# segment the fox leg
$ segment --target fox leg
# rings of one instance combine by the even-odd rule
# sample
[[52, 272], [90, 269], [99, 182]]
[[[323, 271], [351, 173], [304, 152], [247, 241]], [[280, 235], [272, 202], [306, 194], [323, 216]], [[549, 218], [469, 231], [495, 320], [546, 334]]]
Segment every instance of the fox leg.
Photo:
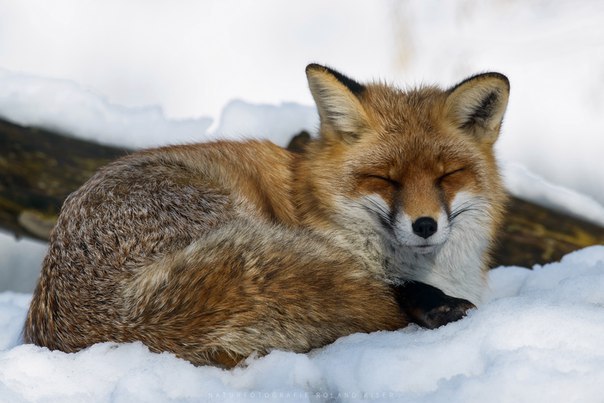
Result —
[[395, 297], [402, 311], [408, 315], [409, 319], [423, 327], [433, 329], [458, 320], [464, 317], [469, 309], [476, 308], [473, 304], [467, 300], [453, 297], [447, 295], [437, 288], [424, 283], [412, 281], [408, 281], [401, 285], [393, 286]]

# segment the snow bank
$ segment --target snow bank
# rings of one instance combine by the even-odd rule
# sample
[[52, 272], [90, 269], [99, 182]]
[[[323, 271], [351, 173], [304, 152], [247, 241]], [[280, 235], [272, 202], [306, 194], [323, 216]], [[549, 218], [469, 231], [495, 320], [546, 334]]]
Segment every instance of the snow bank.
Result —
[[501, 167], [505, 186], [510, 193], [526, 200], [532, 201], [543, 206], [578, 217], [591, 222], [604, 226], [604, 206], [591, 197], [565, 187], [551, 183], [542, 177], [530, 171], [529, 169], [517, 162], [504, 162]]
[[318, 125], [318, 116], [315, 108], [287, 102], [278, 105], [252, 104], [239, 100], [233, 100], [227, 103], [222, 112], [217, 127], [210, 132], [210, 128], [213, 122], [212, 118], [184, 119], [168, 119], [159, 106], [139, 107], [127, 107], [110, 103], [100, 95], [69, 81], [44, 78], [0, 69], [0, 117], [20, 125], [45, 128], [69, 135], [102, 143], [137, 148], [158, 146], [170, 144], [206, 141], [218, 138], [240, 139], [249, 138], [267, 138], [282, 146], [286, 146], [293, 135], [302, 130], [313, 131]]
[[101, 96], [70, 81], [47, 79], [24, 74], [20, 74], [0, 69], [0, 117], [17, 124], [44, 128], [94, 141], [130, 147], [147, 147], [182, 142], [203, 141], [206, 131], [213, 121], [209, 118], [171, 120], [166, 118], [160, 107], [155, 106], [151, 107], [127, 108], [109, 103]]
[[61, 401], [119, 402], [142, 401], [303, 401], [335, 399], [339, 401], [486, 402], [546, 401], [551, 402], [600, 401], [604, 373], [604, 246], [595, 246], [568, 255], [560, 261], [530, 270], [514, 267], [502, 267], [490, 272], [491, 291], [486, 303], [460, 321], [435, 330], [426, 330], [413, 326], [399, 331], [352, 335], [306, 355], [275, 351], [263, 358], [249, 359], [246, 367], [227, 371], [211, 367], [196, 367], [167, 353], [152, 354], [140, 343], [118, 345], [109, 343], [99, 344], [75, 354], [67, 354], [29, 345], [20, 345], [17, 340], [29, 299], [27, 295], [8, 293], [0, 294], [0, 400], [13, 402], [42, 400]]
[[[99, 142], [137, 148], [196, 141], [206, 141], [218, 138], [238, 139], [251, 138], [265, 138], [286, 147], [293, 134], [305, 129], [313, 134], [318, 126], [318, 116], [315, 108], [290, 102], [277, 105], [263, 104], [253, 104], [240, 100], [232, 100], [223, 109], [216, 128], [210, 131], [213, 119], [207, 118], [180, 120], [171, 120], [166, 117], [160, 107], [134, 108], [110, 104], [101, 96], [68, 81], [48, 79], [0, 70], [0, 117], [22, 125], [47, 128], [78, 137]], [[515, 195], [567, 213], [604, 225], [604, 206], [594, 198], [564, 187], [552, 184], [541, 176], [533, 173], [518, 162], [508, 160], [502, 164], [506, 186]], [[592, 180], [598, 183], [598, 188], [604, 174], [604, 170], [595, 170]], [[603, 158], [592, 158], [594, 164], [598, 165]], [[504, 133], [501, 142], [509, 137]]]
[[258, 105], [239, 100], [235, 100], [228, 103], [222, 111], [218, 128], [212, 133], [213, 137], [238, 139], [245, 138], [266, 138], [283, 147], [287, 146], [293, 135], [303, 130], [315, 132], [319, 125], [318, 115], [315, 107], [305, 106], [293, 103], [283, 103], [275, 105], [264, 104]]

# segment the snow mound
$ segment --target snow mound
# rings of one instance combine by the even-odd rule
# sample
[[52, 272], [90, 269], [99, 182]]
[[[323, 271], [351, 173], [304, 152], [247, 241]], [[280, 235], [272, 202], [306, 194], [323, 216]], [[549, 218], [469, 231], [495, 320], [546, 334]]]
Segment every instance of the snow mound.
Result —
[[286, 146], [293, 136], [302, 130], [312, 130], [318, 127], [318, 115], [314, 107], [285, 102], [278, 105], [252, 104], [239, 100], [232, 100], [225, 106], [215, 130], [209, 130], [213, 122], [212, 118], [180, 119], [168, 119], [160, 106], [128, 107], [109, 103], [104, 97], [67, 80], [49, 79], [0, 69], [0, 117], [17, 124], [48, 129], [71, 136], [102, 143], [133, 148], [151, 147], [169, 144], [197, 142], [222, 139], [267, 138], [281, 146]]
[[604, 206], [593, 198], [568, 188], [554, 184], [548, 181], [517, 162], [505, 162], [502, 166], [502, 173], [506, 189], [512, 194], [521, 198], [532, 201], [543, 206], [572, 215], [597, 224], [604, 226]]
[[303, 130], [311, 132], [319, 126], [319, 118], [315, 107], [305, 106], [289, 102], [278, 105], [262, 104], [252, 104], [239, 100], [233, 100], [228, 103], [222, 111], [219, 125], [212, 135], [212, 137], [238, 139], [256, 137], [269, 139], [276, 144], [286, 147], [294, 135]]
[[0, 117], [20, 125], [44, 128], [90, 140], [130, 147], [147, 147], [182, 142], [203, 141], [205, 133], [213, 120], [209, 118], [171, 120], [166, 118], [160, 107], [155, 106], [134, 108], [115, 105], [108, 102], [100, 95], [87, 90], [72, 82], [65, 80], [57, 80], [16, 73], [0, 69]]
[[352, 335], [306, 355], [275, 351], [265, 357], [248, 359], [246, 367], [228, 371], [210, 367], [196, 367], [167, 353], [155, 354], [139, 343], [118, 345], [110, 343], [97, 344], [76, 354], [67, 354], [30, 345], [19, 345], [18, 338], [30, 296], [11, 293], [0, 294], [0, 401], [150, 401], [310, 401], [314, 400], [435, 402], [600, 401], [604, 372], [604, 246], [594, 246], [565, 256], [561, 262], [535, 267], [532, 271], [516, 267], [502, 267], [489, 272], [491, 291], [485, 303], [462, 320], [435, 330], [427, 330], [414, 326], [399, 331]]

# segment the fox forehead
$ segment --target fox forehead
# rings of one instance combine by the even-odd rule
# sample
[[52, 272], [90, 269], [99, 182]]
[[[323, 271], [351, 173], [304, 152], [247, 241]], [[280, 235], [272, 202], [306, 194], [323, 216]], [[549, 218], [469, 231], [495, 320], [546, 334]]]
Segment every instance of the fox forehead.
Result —
[[447, 132], [446, 128], [435, 128], [428, 132], [423, 128], [416, 128], [392, 132], [376, 131], [370, 135], [366, 135], [357, 143], [355, 149], [350, 156], [349, 162], [352, 172], [358, 175], [379, 175], [398, 180], [420, 178], [424, 175], [436, 177], [451, 171], [463, 168], [475, 170], [484, 170], [484, 151], [462, 136]]
[[436, 87], [425, 86], [405, 91], [398, 88], [379, 83], [377, 84], [368, 84], [365, 91], [359, 95], [359, 99], [371, 122], [374, 129], [385, 132], [403, 132], [415, 129], [420, 129], [428, 134], [441, 125], [444, 117], [444, 108], [446, 97], [446, 92]]
[[359, 146], [365, 150], [365, 159], [369, 162], [385, 165], [391, 169], [400, 171], [404, 168], [415, 168], [422, 173], [427, 170], [442, 171], [452, 165], [464, 164], [490, 151], [479, 146], [449, 122], [444, 111], [446, 92], [435, 87], [426, 87], [405, 91], [382, 84], [370, 84], [360, 96], [360, 101], [369, 118], [370, 124], [365, 135], [361, 137]]

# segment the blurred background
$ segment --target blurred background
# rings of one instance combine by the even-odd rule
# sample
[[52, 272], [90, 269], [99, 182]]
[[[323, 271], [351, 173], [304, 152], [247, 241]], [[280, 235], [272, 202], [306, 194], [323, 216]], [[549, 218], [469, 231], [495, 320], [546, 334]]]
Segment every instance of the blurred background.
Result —
[[[258, 125], [248, 114], [268, 114], [270, 122], [298, 120], [300, 128], [314, 129], [317, 121], [303, 71], [309, 62], [325, 63], [360, 81], [385, 80], [403, 87], [425, 84], [449, 86], [476, 72], [497, 71], [506, 74], [511, 82], [511, 98], [497, 152], [502, 162], [524, 167], [548, 181], [583, 194], [598, 207], [604, 202], [604, 1], [529, 0], [374, 0], [370, 1], [272, 0], [237, 1], [145, 0], [0, 0], [0, 117], [21, 123], [52, 122], [79, 117], [78, 135], [103, 142], [141, 146], [183, 141], [199, 141], [231, 133], [271, 137], [276, 129], [290, 137], [298, 127]], [[0, 232], [0, 290], [31, 292], [46, 245]], [[129, 132], [136, 140], [112, 131], [116, 121], [134, 117], [153, 123]], [[103, 107], [84, 117], [81, 107], [97, 102]], [[159, 122], [167, 122], [165, 131], [153, 131]], [[179, 137], [168, 135], [171, 127]]]

